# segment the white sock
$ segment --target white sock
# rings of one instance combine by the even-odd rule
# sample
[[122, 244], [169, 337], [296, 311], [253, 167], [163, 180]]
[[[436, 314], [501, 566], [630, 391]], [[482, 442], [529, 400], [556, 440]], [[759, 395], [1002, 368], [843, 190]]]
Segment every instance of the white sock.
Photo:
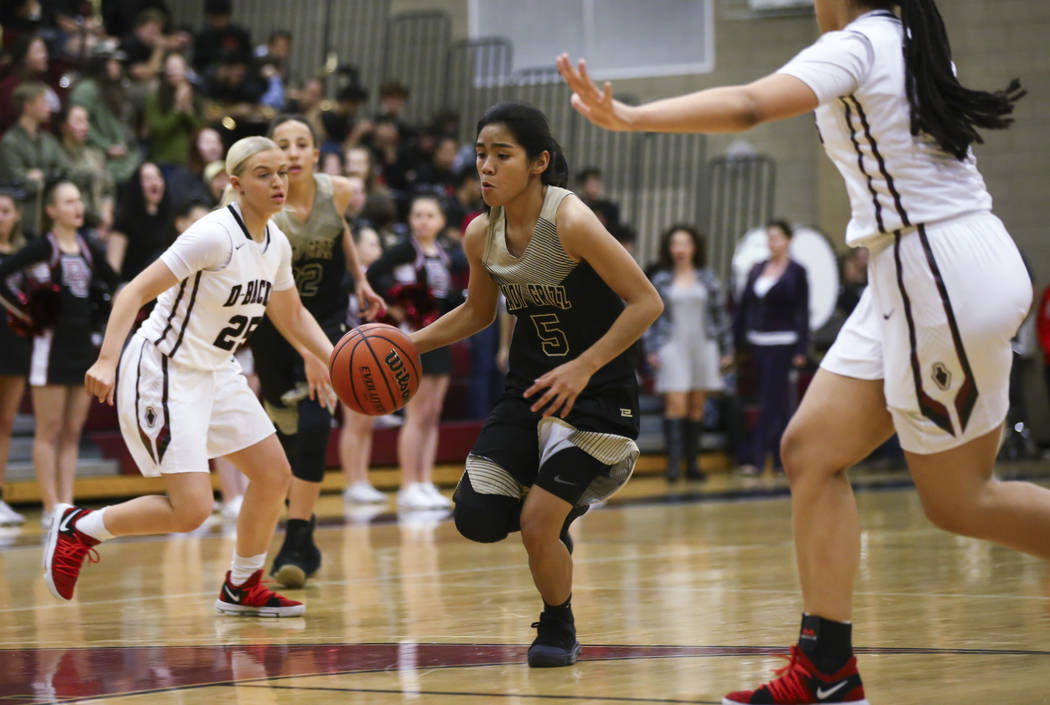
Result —
[[81, 532], [97, 540], [102, 541], [113, 538], [115, 536], [107, 530], [104, 521], [104, 512], [109, 508], [108, 506], [99, 510], [90, 512], [77, 520], [74, 527]]
[[231, 563], [230, 574], [230, 583], [235, 586], [240, 586], [246, 581], [256, 572], [262, 569], [265, 564], [266, 552], [257, 555], [246, 557], [241, 556], [235, 552]]

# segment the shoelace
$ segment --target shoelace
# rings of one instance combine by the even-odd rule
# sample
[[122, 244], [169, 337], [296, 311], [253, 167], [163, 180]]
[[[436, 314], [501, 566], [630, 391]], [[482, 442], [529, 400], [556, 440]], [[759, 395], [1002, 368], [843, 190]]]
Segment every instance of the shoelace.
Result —
[[775, 671], [776, 678], [765, 685], [777, 702], [801, 702], [807, 699], [811, 699], [811, 694], [806, 684], [806, 680], [812, 674], [798, 661], [795, 650], [798, 647], [793, 647], [790, 656], [778, 655], [779, 658], [787, 659], [789, 663]]
[[76, 539], [61, 540], [57, 543], [55, 551], [55, 558], [52, 562], [52, 571], [77, 578], [86, 553], [90, 563], [99, 563], [100, 557], [96, 549]]

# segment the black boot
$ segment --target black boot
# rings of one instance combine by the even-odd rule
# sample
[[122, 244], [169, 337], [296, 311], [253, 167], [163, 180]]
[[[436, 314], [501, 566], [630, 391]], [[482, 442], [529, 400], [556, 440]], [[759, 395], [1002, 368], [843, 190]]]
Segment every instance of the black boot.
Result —
[[532, 627], [537, 629], [537, 636], [528, 650], [528, 666], [533, 667], [555, 667], [573, 665], [582, 649], [576, 638], [574, 619], [568, 602], [560, 607], [546, 606], [537, 622], [532, 623]]
[[683, 458], [686, 418], [670, 419], [664, 418], [664, 426], [665, 448], [667, 456], [667, 462], [666, 477], [668, 481], [673, 482], [679, 480]]
[[287, 521], [285, 541], [274, 560], [270, 574], [282, 585], [289, 588], [302, 588], [308, 577], [316, 573], [321, 564], [321, 555], [313, 539], [313, 532], [316, 525], [316, 515], [311, 515], [311, 520], [291, 519]]
[[701, 435], [703, 427], [703, 421], [687, 420], [685, 428], [684, 448], [685, 456], [685, 474], [687, 479], [692, 480], [707, 480], [706, 473], [700, 470], [698, 463], [699, 439]]

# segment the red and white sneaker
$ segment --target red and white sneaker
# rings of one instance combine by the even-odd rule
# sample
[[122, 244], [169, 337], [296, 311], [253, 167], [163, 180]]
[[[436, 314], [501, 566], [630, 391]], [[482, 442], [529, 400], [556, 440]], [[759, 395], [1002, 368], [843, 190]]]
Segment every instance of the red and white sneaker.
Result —
[[776, 672], [777, 678], [753, 690], [730, 693], [722, 699], [723, 705], [822, 705], [826, 703], [842, 703], [850, 705], [868, 705], [856, 664], [856, 657], [851, 658], [837, 673], [827, 675], [820, 672], [796, 644], [791, 647], [790, 663]]
[[233, 585], [230, 580], [230, 571], [227, 572], [218, 598], [215, 603], [215, 607], [218, 612], [229, 615], [286, 617], [303, 615], [306, 606], [301, 602], [290, 600], [268, 589], [262, 582], [262, 570], [260, 569], [251, 575], [249, 579], [239, 586]]
[[66, 504], [56, 504], [53, 513], [53, 518], [48, 533], [43, 560], [45, 582], [50, 592], [57, 598], [68, 600], [72, 598], [76, 583], [86, 555], [91, 562], [96, 563], [100, 560], [97, 552], [93, 547], [101, 542], [75, 529], [77, 521], [92, 511]]

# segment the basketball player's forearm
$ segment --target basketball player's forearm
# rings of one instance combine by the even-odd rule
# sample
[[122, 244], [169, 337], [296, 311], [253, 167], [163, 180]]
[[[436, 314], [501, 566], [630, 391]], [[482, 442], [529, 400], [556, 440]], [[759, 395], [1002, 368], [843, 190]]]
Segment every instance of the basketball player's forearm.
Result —
[[478, 312], [474, 310], [465, 302], [441, 317], [433, 323], [413, 333], [411, 337], [418, 350], [422, 354], [451, 344], [469, 337], [483, 329], [494, 320], [494, 313], [489, 315], [486, 320], [484, 312]]
[[615, 320], [607, 332], [579, 355], [578, 360], [586, 365], [594, 372], [607, 364], [634, 344], [657, 318], [660, 312], [660, 308], [647, 304], [639, 303], [628, 305]]
[[136, 290], [130, 284], [117, 293], [113, 301], [112, 308], [107, 322], [98, 360], [114, 362], [119, 359], [124, 342], [126, 340], [139, 309], [146, 303], [136, 294]]
[[737, 132], [749, 129], [760, 122], [758, 106], [751, 98], [746, 88], [741, 86], [732, 86], [709, 89], [689, 94], [659, 100], [632, 108], [628, 114], [633, 131], [685, 133], [695, 132], [710, 133]]

